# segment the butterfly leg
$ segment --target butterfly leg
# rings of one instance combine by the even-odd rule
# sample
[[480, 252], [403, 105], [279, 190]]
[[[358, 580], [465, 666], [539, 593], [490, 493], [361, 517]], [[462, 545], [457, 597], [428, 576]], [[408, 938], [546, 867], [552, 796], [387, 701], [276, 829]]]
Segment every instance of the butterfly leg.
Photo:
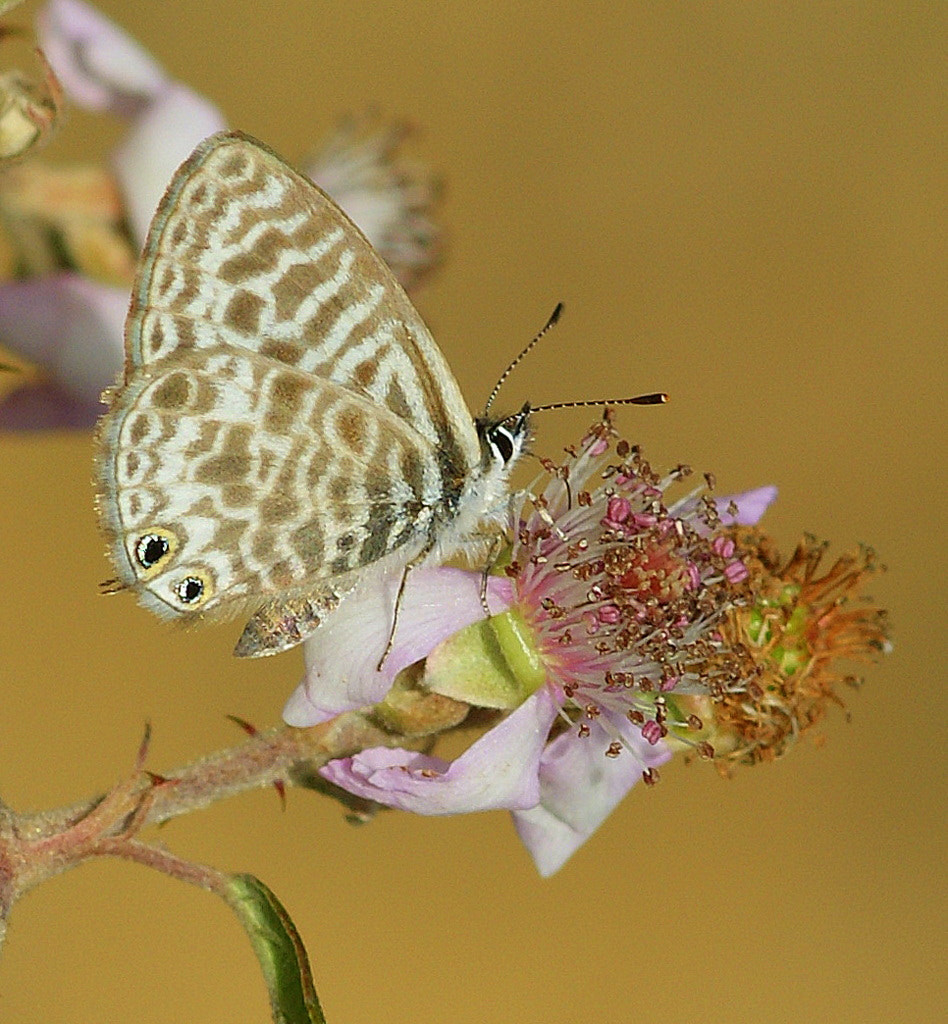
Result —
[[414, 568], [423, 562], [434, 547], [433, 543], [429, 543], [421, 552], [406, 563], [402, 573], [393, 608], [391, 628], [385, 647], [376, 667], [376, 671], [381, 671], [384, 664], [393, 646], [398, 624], [401, 605], [409, 573]]
[[486, 618], [490, 618], [493, 614], [489, 606], [487, 598], [488, 581], [491, 570], [494, 568], [503, 549], [505, 537], [502, 533], [498, 533], [491, 541], [491, 548], [482, 570], [480, 589], [480, 601]]

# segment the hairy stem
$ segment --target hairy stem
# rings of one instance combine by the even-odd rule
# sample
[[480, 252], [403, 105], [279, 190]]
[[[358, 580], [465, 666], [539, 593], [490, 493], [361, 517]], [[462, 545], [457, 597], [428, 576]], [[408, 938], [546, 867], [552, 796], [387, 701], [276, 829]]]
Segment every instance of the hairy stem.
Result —
[[294, 784], [311, 777], [328, 761], [379, 746], [414, 746], [460, 723], [468, 708], [444, 697], [412, 691], [402, 694], [398, 708], [379, 707], [347, 712], [309, 730], [284, 726], [256, 734], [242, 744], [206, 756], [179, 769], [158, 775], [144, 769], [148, 745], [147, 731], [131, 771], [109, 793], [73, 806], [22, 816], [0, 803], [0, 942], [7, 914], [17, 899], [34, 886], [94, 856], [109, 855], [131, 859], [217, 892], [220, 876], [212, 869], [194, 865], [136, 840], [141, 829], [205, 807], [246, 790], [277, 784]]

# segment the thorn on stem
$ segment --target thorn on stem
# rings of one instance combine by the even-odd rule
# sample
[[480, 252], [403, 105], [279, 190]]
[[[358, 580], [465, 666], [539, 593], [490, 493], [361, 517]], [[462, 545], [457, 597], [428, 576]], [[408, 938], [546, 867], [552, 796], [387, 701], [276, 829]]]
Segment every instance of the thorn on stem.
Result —
[[135, 767], [137, 771], [143, 770], [150, 744], [152, 731], [150, 722], [146, 721], [143, 737], [138, 750], [135, 763]]
[[230, 714], [227, 714], [225, 717], [241, 728], [249, 736], [254, 737], [258, 735], [259, 731], [253, 724], [238, 716]]
[[144, 773], [149, 779], [152, 785], [156, 787], [166, 785], [175, 785], [179, 780], [170, 778], [146, 769], [145, 768]]

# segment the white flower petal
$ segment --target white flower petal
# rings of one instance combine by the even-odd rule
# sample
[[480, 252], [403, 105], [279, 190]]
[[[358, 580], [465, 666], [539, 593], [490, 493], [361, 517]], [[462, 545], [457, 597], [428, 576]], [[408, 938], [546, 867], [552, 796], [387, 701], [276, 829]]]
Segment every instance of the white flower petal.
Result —
[[512, 812], [513, 821], [519, 838], [530, 854], [541, 877], [548, 877], [558, 871], [579, 847], [586, 841], [587, 835], [578, 832], [560, 820], [540, 803], [537, 807]]
[[133, 119], [127, 134], [113, 155], [113, 164], [123, 190], [128, 217], [136, 238], [142, 243], [159, 202], [175, 171], [197, 145], [210, 135], [227, 127], [217, 107], [184, 85], [169, 82]]
[[540, 874], [545, 877], [557, 871], [603, 822], [641, 777], [644, 769], [662, 764], [671, 757], [671, 750], [662, 742], [652, 746], [645, 741], [637, 730], [624, 728], [620, 716], [615, 716], [612, 725], [622, 730], [624, 748], [616, 758], [607, 757], [605, 751], [612, 737], [597, 723], [592, 723], [592, 730], [586, 738], [578, 738], [573, 731], [560, 735], [545, 749], [540, 766], [541, 799], [539, 807], [513, 815], [518, 834], [533, 858]]

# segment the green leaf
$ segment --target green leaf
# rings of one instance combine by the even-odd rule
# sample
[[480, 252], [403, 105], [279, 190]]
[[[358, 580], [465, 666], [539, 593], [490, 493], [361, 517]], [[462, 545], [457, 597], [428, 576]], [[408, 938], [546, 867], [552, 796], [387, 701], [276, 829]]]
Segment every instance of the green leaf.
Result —
[[246, 929], [261, 966], [269, 993], [274, 1024], [326, 1024], [316, 992], [306, 952], [301, 939], [287, 912], [269, 888], [251, 874], [229, 876], [226, 887], [226, 898]]

